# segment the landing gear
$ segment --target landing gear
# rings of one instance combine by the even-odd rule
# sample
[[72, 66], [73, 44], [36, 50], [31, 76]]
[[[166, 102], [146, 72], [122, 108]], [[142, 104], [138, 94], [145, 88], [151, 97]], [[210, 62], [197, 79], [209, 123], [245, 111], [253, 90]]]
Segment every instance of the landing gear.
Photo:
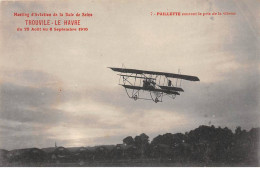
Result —
[[163, 93], [157, 92], [150, 92], [151, 99], [156, 103], [158, 102], [162, 102]]

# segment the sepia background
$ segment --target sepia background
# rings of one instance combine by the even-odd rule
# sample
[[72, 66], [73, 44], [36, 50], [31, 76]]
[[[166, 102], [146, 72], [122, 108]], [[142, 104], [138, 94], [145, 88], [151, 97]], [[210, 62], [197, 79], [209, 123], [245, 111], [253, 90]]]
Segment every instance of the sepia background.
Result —
[[[0, 147], [6, 150], [31, 147], [47, 147], [54, 146], [55, 142], [60, 146], [87, 146], [122, 143], [123, 138], [130, 135], [135, 136], [145, 132], [151, 139], [159, 134], [170, 132], [175, 133], [180, 132], [184, 133], [201, 125], [210, 125], [226, 127], [234, 130], [238, 125], [247, 130], [259, 126], [259, 20], [260, 2], [256, 0], [230, 0], [226, 1], [202, 0], [190, 1], [186, 0], [142, 1], [133, 1], [110, 0], [106, 1], [61, 1], [1, 2], [0, 20]], [[178, 69], [184, 74], [198, 76], [201, 82], [182, 82], [182, 88], [186, 91], [174, 100], [165, 99], [163, 103], [157, 103], [139, 100], [135, 101], [128, 98], [123, 88], [118, 85], [118, 75], [106, 67], [121, 67], [123, 63], [128, 68], [178, 73]], [[86, 32], [17, 32], [16, 27], [24, 25], [25, 17], [14, 17], [13, 12], [51, 12], [92, 13], [94, 17], [82, 18], [81, 22], [90, 29]], [[223, 16], [151, 16], [151, 12], [157, 11], [204, 12], [235, 12], [237, 15]]]

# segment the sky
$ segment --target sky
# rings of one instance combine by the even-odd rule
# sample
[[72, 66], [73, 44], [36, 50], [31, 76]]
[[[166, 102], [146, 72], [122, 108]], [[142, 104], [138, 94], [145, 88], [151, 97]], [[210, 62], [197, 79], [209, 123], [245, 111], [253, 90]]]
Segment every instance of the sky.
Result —
[[[55, 142], [60, 146], [91, 146], [105, 144], [119, 144], [127, 136], [135, 136], [145, 132], [151, 140], [159, 134], [170, 133], [187, 132], [202, 125], [211, 125], [229, 128], [233, 130], [238, 126], [248, 130], [254, 127], [259, 127], [259, 84], [259, 54], [260, 2], [256, 0], [228, 0], [224, 1], [204, 0], [197, 0], [193, 1], [181, 0], [145, 1], [138, 1], [102, 0], [97, 2], [91, 1], [61, 1], [0, 2], [0, 133], [0, 148], [11, 150], [11, 149], [35, 147], [40, 148], [54, 146]], [[165, 98], [162, 103], [141, 100], [135, 101], [128, 98], [123, 88], [118, 85], [118, 75], [106, 67], [121, 67], [123, 63], [128, 68], [178, 73], [179, 68], [182, 74], [197, 76], [201, 78], [199, 82], [182, 81], [182, 88], [186, 91], [174, 100]], [[58, 12], [67, 13], [87, 12], [92, 13], [93, 17], [81, 18], [82, 25], [90, 29], [86, 32], [17, 32], [16, 27], [25, 26], [24, 21], [27, 17], [13, 17], [14, 12], [22, 13], [43, 12]], [[159, 11], [202, 12], [235, 12], [237, 15], [225, 16], [150, 16], [151, 12]]]

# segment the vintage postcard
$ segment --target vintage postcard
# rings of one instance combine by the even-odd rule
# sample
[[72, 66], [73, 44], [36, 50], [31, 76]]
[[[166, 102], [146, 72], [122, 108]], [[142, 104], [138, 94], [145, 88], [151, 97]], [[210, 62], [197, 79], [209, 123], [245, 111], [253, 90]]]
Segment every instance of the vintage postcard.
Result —
[[259, 105], [260, 71], [259, 55], [260, 23], [260, 1], [256, 0], [124, 0], [81, 0], [77, 1], [67, 0], [53, 1], [0, 1], [0, 167], [164, 167], [259, 167], [260, 147], [259, 141], [260, 129]]

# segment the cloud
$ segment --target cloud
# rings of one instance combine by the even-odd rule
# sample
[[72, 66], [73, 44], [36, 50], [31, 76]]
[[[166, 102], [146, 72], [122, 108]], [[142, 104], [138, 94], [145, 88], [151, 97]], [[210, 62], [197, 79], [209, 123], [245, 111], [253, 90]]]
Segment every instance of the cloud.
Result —
[[[163, 103], [157, 103], [139, 100], [135, 101], [128, 98], [121, 86], [104, 89], [100, 88], [81, 90], [70, 90], [65, 88], [61, 91], [54, 87], [36, 87], [38, 83], [52, 81], [53, 77], [31, 70], [20, 73], [26, 76], [19, 75], [18, 80], [29, 85], [20, 85], [8, 82], [2, 82], [1, 87], [1, 95], [0, 118], [4, 123], [0, 124], [1, 136], [2, 140], [6, 138], [5, 142], [1, 142], [1, 146], [6, 147], [15, 147], [7, 145], [7, 142], [16, 139], [17, 141], [21, 140], [21, 147], [25, 146], [29, 147], [35, 145], [43, 146], [48, 143], [51, 144], [55, 141], [64, 146], [101, 144], [102, 139], [107, 143], [120, 143], [119, 137], [131, 135], [135, 136], [143, 132], [147, 133], [151, 138], [161, 133], [172, 132], [184, 132], [197, 127], [202, 124], [208, 124], [209, 120], [213, 125], [226, 126], [233, 129], [237, 126], [241, 126], [248, 129], [259, 125], [259, 89], [258, 69], [241, 67], [236, 70], [224, 73], [225, 77], [220, 81], [210, 83], [198, 82], [191, 82], [183, 81], [182, 86], [185, 91], [174, 100], [165, 98]], [[15, 81], [15, 76], [9, 81]], [[43, 80], [33, 80], [38, 77]], [[27, 140], [31, 140], [31, 145]], [[26, 143], [23, 139], [27, 139]], [[40, 144], [44, 139], [46, 140]]]
[[[82, 11], [86, 10], [85, 5], [81, 6], [67, 2], [63, 4], [57, 2], [23, 3], [3, 3], [5, 7], [1, 14], [3, 40], [1, 48], [0, 95], [0, 148], [44, 147], [53, 145], [56, 140], [59, 145], [69, 146], [119, 143], [124, 136], [130, 135], [135, 136], [143, 132], [147, 133], [150, 137], [167, 132], [184, 132], [210, 122], [217, 126], [227, 126], [233, 129], [238, 125], [248, 129], [259, 125], [259, 43], [257, 19], [258, 7], [254, 6], [254, 1], [249, 1], [244, 7], [242, 2], [229, 1], [225, 2], [202, 1], [198, 0], [193, 2], [172, 2], [167, 5], [150, 2], [149, 7], [141, 1], [139, 5], [146, 8], [137, 8], [135, 3], [120, 7], [113, 3], [106, 6], [99, 3], [92, 3], [93, 18], [86, 20], [90, 30], [86, 33], [58, 33], [50, 35], [52, 33], [19, 33], [15, 31], [15, 27], [24, 25], [23, 18], [13, 18], [11, 11], [22, 11], [26, 9], [33, 11], [52, 10], [57, 11], [57, 6], [61, 12], [69, 10]], [[163, 103], [156, 103], [141, 100], [135, 101], [128, 98], [124, 91], [123, 87], [117, 85], [118, 76], [106, 66], [118, 66], [123, 63], [130, 68], [175, 72], [180, 68], [182, 73], [199, 76], [201, 82], [194, 82], [182, 81], [182, 88], [186, 91], [174, 100], [165, 98]], [[222, 11], [235, 11], [237, 16], [216, 16], [213, 21], [208, 17], [187, 17], [183, 18], [153, 17], [149, 15], [151, 9], [163, 11], [173, 5], [175, 10]]]

